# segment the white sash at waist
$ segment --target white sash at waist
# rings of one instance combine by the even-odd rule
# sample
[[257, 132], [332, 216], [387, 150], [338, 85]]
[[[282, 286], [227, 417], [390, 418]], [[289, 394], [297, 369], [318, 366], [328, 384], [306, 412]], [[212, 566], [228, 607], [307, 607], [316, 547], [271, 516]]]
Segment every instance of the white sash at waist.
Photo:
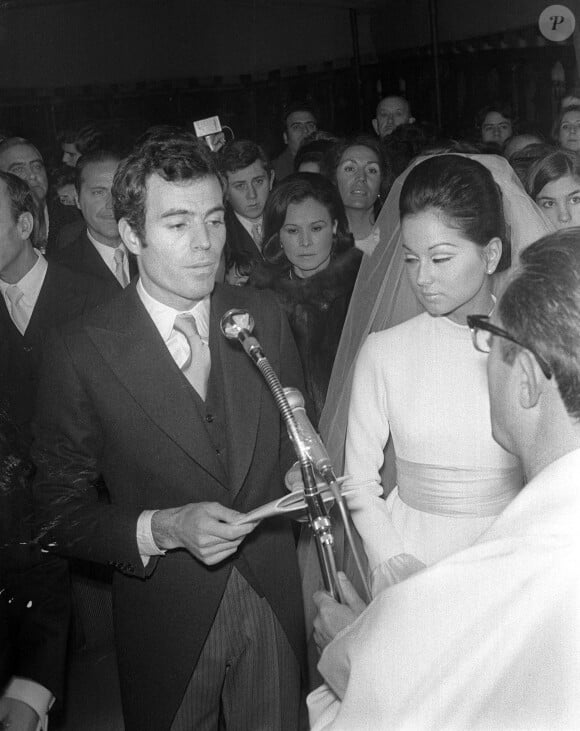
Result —
[[419, 511], [453, 517], [483, 517], [497, 515], [506, 507], [517, 494], [523, 485], [523, 475], [519, 465], [512, 468], [465, 469], [416, 463], [396, 458], [397, 472], [398, 495], [405, 504]]

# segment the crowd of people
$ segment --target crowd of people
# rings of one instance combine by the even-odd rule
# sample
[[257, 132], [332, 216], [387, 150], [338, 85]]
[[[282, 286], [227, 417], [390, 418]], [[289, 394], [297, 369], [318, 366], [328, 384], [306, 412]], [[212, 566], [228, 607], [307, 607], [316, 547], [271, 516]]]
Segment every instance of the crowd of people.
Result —
[[[75, 598], [80, 575], [96, 577], [93, 600], [111, 605], [124, 729], [140, 731], [355, 729], [576, 728], [580, 723], [580, 577], [577, 567], [580, 496], [574, 486], [580, 456], [580, 97], [566, 96], [550, 137], [516, 119], [507, 103], [482, 108], [471, 140], [447, 139], [413, 117], [410, 101], [396, 93], [380, 100], [368, 130], [342, 139], [320, 128], [316, 108], [301, 100], [286, 107], [282, 122], [283, 151], [272, 161], [257, 140], [205, 137], [171, 124], [150, 128], [134, 141], [116, 127], [89, 123], [60, 135], [60, 165], [49, 173], [35, 141], [10, 133], [0, 137], [0, 730], [23, 731], [66, 727], [66, 679], [76, 636], [92, 632]], [[296, 457], [267, 384], [239, 345], [222, 337], [219, 320], [233, 307], [251, 312], [257, 338], [283, 385], [298, 388], [344, 483], [345, 499], [360, 541], [366, 575], [361, 578], [337, 516], [335, 523], [342, 603], [322, 589], [318, 550], [310, 530], [279, 516], [259, 520], [251, 512], [282, 496]]]

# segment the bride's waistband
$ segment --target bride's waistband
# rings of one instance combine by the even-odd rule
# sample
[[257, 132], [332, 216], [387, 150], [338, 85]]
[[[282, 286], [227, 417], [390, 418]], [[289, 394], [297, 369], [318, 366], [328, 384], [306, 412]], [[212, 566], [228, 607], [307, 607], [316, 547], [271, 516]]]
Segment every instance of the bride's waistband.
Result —
[[518, 493], [524, 483], [521, 467], [477, 469], [450, 468], [412, 462], [396, 458], [398, 493], [401, 500], [412, 508], [425, 512], [447, 516], [480, 517], [498, 515]]

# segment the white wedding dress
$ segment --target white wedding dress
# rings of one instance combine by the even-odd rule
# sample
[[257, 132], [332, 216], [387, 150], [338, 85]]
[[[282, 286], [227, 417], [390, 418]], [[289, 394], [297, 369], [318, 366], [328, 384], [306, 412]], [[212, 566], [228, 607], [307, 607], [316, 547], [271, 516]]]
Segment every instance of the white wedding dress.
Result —
[[[401, 553], [413, 557], [426, 566], [474, 543], [521, 488], [523, 480], [518, 460], [492, 440], [485, 356], [474, 349], [468, 327], [456, 324], [452, 320], [424, 313], [391, 329], [369, 335], [358, 357], [351, 394], [345, 452], [345, 473], [349, 475], [348, 486], [357, 488], [347, 499], [356, 528], [361, 536], [368, 559], [373, 595], [394, 581], [391, 559], [396, 558], [400, 571]], [[384, 500], [380, 476], [385, 446], [390, 436], [394, 440], [398, 484]]]

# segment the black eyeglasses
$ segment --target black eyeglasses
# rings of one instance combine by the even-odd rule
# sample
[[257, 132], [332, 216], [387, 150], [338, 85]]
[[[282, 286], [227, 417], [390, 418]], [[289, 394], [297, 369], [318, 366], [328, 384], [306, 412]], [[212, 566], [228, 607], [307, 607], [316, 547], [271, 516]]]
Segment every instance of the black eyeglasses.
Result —
[[499, 327], [492, 324], [489, 320], [489, 316], [481, 315], [470, 315], [466, 317], [468, 325], [471, 331], [474, 347], [479, 351], [485, 353], [489, 353], [491, 349], [491, 337], [496, 336], [504, 338], [525, 349], [532, 353], [536, 359], [542, 371], [547, 379], [552, 379], [552, 370], [546, 361], [535, 351], [530, 347], [520, 342], [506, 331]]

